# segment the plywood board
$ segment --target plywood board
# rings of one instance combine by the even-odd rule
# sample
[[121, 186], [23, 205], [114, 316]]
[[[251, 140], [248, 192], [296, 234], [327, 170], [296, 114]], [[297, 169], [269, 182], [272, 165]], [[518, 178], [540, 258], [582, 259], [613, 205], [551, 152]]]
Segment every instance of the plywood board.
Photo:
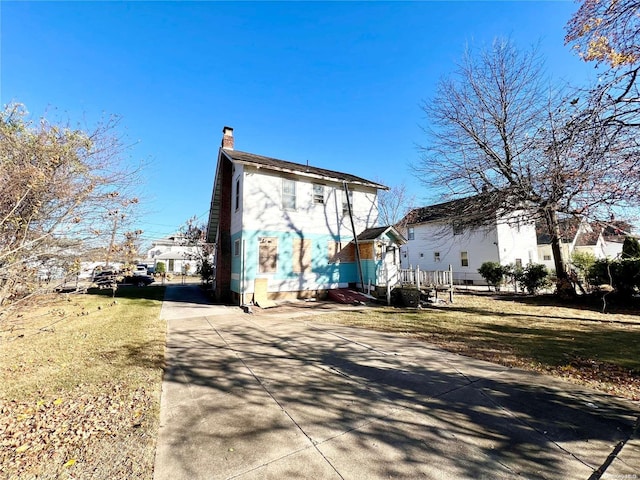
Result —
[[262, 308], [268, 308], [275, 307], [276, 303], [271, 300], [269, 300], [267, 295], [268, 279], [266, 278], [256, 278], [254, 282], [254, 304]]

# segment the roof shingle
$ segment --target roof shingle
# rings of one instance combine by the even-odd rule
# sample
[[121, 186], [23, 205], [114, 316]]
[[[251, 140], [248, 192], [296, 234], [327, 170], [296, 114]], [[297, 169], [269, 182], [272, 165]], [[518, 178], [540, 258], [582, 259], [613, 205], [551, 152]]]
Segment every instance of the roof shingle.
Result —
[[231, 160], [239, 163], [253, 165], [258, 167], [299, 174], [308, 175], [341, 182], [345, 181], [349, 183], [360, 184], [388, 191], [388, 187], [372, 181], [354, 175], [302, 164], [287, 161], [241, 151], [225, 149], [221, 151]]

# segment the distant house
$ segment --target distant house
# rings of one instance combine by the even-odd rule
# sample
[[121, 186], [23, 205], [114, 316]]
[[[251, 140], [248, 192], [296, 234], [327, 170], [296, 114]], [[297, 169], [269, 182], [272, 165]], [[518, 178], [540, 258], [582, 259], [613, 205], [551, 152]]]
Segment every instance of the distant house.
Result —
[[177, 274], [188, 273], [196, 273], [199, 261], [201, 257], [202, 247], [197, 245], [189, 245], [183, 234], [176, 234], [164, 238], [153, 241], [150, 249], [148, 250], [145, 262], [147, 266], [155, 268], [158, 262], [163, 262], [167, 273]]
[[[397, 246], [403, 237], [390, 226], [378, 231], [378, 190], [388, 188], [380, 184], [354, 175], [235, 150], [232, 128], [225, 126], [215, 175], [208, 226], [207, 241], [216, 244], [216, 268], [215, 291], [220, 299], [245, 303], [259, 297], [273, 300], [295, 297], [312, 297], [331, 289], [375, 282], [373, 274], [380, 265], [399, 261]], [[358, 241], [360, 264], [354, 247]]]
[[401, 248], [401, 262], [403, 268], [413, 268], [418, 267], [422, 270], [447, 270], [451, 264], [454, 283], [471, 285], [486, 284], [478, 270], [483, 263], [489, 261], [497, 262], [503, 265], [512, 264], [524, 266], [529, 263], [537, 263], [538, 257], [535, 226], [524, 210], [508, 213], [495, 210], [487, 212], [485, 200], [490, 193], [484, 193], [479, 195], [414, 209], [410, 211], [400, 223], [405, 226], [403, 231], [408, 243]]
[[[571, 217], [559, 221], [562, 257], [568, 265], [574, 252], [587, 252], [593, 254], [598, 259], [608, 258], [613, 260], [621, 253], [625, 235], [631, 233], [631, 226], [627, 222], [612, 220], [606, 223], [598, 222], [589, 222], [584, 219]], [[538, 253], [540, 260], [550, 270], [554, 270], [555, 266], [551, 246], [551, 237], [545, 225], [538, 224], [536, 228], [537, 233]]]

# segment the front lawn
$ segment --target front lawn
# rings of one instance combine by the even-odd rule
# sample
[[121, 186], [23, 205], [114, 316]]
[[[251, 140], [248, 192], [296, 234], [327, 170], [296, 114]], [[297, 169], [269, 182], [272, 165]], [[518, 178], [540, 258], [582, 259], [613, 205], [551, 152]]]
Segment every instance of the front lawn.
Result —
[[0, 324], [0, 478], [152, 478], [165, 343], [165, 325], [158, 319], [165, 287], [121, 287], [113, 299], [110, 290], [83, 295], [58, 295], [45, 306], [27, 309]]
[[538, 371], [560, 377], [626, 398], [640, 400], [640, 311], [626, 309], [623, 313], [603, 314], [591, 308], [558, 304], [552, 297], [538, 297], [535, 301], [528, 297], [457, 294], [452, 304], [418, 310], [387, 307], [377, 307], [359, 311], [347, 311], [328, 316], [316, 316], [313, 321], [338, 323], [404, 334], [427, 341], [449, 351], [506, 365]]

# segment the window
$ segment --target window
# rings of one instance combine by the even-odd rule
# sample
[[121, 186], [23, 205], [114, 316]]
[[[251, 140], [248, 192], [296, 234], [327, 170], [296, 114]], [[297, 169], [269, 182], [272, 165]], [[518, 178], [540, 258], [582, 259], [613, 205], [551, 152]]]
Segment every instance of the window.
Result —
[[422, 258], [424, 257], [424, 253], [421, 253], [419, 254], [421, 259]]
[[440, 262], [441, 258], [440, 256], [440, 252], [434, 252], [434, 262]]
[[287, 179], [283, 179], [282, 187], [282, 191], [283, 209], [290, 210], [295, 210], [296, 206], [296, 184], [294, 180]]
[[240, 239], [238, 239], [234, 241], [234, 256], [240, 256]]
[[277, 238], [271, 237], [261, 237], [259, 240], [259, 273], [275, 273], [277, 268], [278, 252], [278, 242]]
[[522, 259], [518, 258], [515, 259], [515, 264], [517, 268], [522, 268]]
[[355, 247], [353, 242], [344, 245], [340, 242], [330, 241], [328, 243], [328, 263], [333, 264], [344, 262], [355, 262]]
[[551, 255], [544, 255], [543, 257], [544, 261], [551, 261]]
[[460, 254], [461, 262], [461, 266], [464, 267], [468, 267], [469, 265], [468, 252], [464, 251], [463, 250]]
[[463, 234], [464, 229], [462, 225], [458, 223], [453, 223], [452, 225], [453, 235], [459, 235]]
[[235, 198], [235, 208], [236, 212], [239, 208], [240, 200], [240, 180], [238, 177], [236, 181]]
[[313, 203], [316, 204], [323, 204], [325, 203], [324, 196], [324, 185], [317, 184], [313, 184]]
[[311, 271], [312, 241], [310, 240], [295, 238], [293, 241], [293, 273], [305, 273]]
[[350, 204], [352, 212], [353, 212], [353, 192], [352, 190], [348, 190], [348, 202], [347, 204], [347, 196], [343, 190], [342, 199], [342, 209], [343, 215], [347, 215], [349, 211], [349, 207], [348, 203]]
[[415, 234], [414, 227], [408, 227], [408, 240], [414, 240], [415, 238]]

